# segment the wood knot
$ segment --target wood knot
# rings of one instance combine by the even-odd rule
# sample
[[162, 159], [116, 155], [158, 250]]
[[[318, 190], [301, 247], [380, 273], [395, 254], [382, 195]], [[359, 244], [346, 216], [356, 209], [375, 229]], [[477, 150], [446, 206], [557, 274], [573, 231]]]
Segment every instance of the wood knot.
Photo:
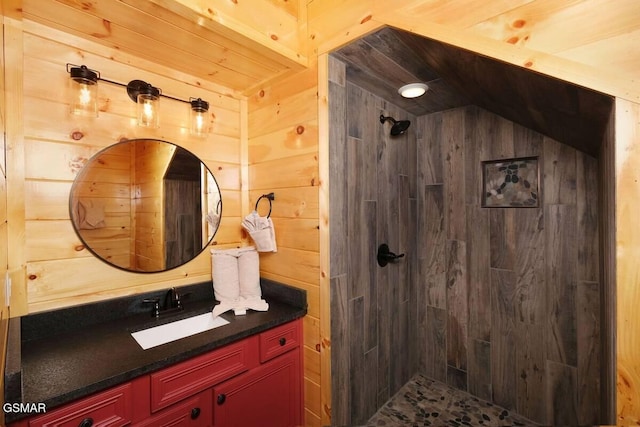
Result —
[[300, 125], [296, 127], [296, 133], [299, 135], [303, 134], [305, 130], [304, 126]]
[[533, 66], [533, 62], [531, 61], [527, 61], [524, 65], [524, 67], [529, 68]]
[[515, 36], [510, 38], [507, 40], [507, 44], [508, 43], [516, 45], [519, 40], [519, 37]]
[[265, 94], [264, 90], [260, 90], [259, 94], [259, 98], [260, 96], [261, 98], [265, 96]]
[[360, 21], [360, 24], [363, 24], [367, 22], [372, 19], [372, 15], [370, 14], [369, 14]]
[[79, 252], [85, 249], [85, 246], [81, 244], [82, 245], [76, 245], [74, 248], [74, 250]]
[[278, 36], [274, 34], [273, 34], [269, 37], [273, 40], [276, 41], [278, 40]]
[[35, 280], [37, 279], [37, 275], [33, 274], [31, 274], [28, 276], [29, 280]]
[[523, 28], [526, 23], [526, 21], [522, 19], [517, 19], [519, 20], [515, 20], [512, 25], [515, 28]]
[[77, 131], [73, 131], [70, 136], [73, 140], [77, 141], [82, 139], [84, 136], [83, 132], [76, 130]]

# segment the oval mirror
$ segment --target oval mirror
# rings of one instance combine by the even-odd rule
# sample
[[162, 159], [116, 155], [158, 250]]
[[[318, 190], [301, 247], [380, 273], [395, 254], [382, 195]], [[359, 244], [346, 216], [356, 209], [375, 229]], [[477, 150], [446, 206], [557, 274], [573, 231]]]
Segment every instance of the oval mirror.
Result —
[[222, 203], [220, 190], [211, 171], [192, 153], [172, 143], [151, 139], [138, 139], [124, 141], [108, 147], [94, 155], [79, 172], [72, 186], [69, 205], [70, 215], [75, 231], [87, 249], [100, 259], [116, 267], [132, 272], [159, 272], [177, 267], [193, 259], [210, 243], [218, 228], [222, 211]]

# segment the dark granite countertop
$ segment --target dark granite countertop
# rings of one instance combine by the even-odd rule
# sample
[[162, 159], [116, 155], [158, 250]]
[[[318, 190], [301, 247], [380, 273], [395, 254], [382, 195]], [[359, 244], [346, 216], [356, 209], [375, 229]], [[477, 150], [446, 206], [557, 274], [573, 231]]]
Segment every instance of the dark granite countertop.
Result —
[[[7, 366], [5, 377], [5, 402], [45, 403], [48, 410], [72, 401], [190, 358], [306, 315], [306, 291], [261, 279], [263, 297], [269, 304], [269, 310], [265, 312], [247, 310], [247, 314], [237, 316], [230, 312], [222, 315], [230, 324], [145, 350], [143, 350], [130, 334], [135, 331], [210, 311], [214, 304], [211, 282], [187, 287], [194, 298], [185, 300], [185, 311], [155, 319], [150, 316], [151, 307], [147, 306], [141, 311], [141, 300], [147, 297], [159, 297], [159, 293], [141, 295], [64, 310], [11, 319]], [[6, 421], [11, 422], [22, 418], [19, 413], [6, 414]]]

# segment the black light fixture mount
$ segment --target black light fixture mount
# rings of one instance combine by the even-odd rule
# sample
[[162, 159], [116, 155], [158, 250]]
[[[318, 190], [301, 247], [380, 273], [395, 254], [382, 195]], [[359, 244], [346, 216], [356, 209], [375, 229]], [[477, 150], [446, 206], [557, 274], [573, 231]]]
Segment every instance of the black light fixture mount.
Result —
[[157, 98], [162, 95], [161, 89], [155, 87], [148, 83], [141, 80], [131, 80], [126, 86], [127, 93], [130, 99], [135, 102], [138, 102], [138, 97], [140, 94], [153, 96]]

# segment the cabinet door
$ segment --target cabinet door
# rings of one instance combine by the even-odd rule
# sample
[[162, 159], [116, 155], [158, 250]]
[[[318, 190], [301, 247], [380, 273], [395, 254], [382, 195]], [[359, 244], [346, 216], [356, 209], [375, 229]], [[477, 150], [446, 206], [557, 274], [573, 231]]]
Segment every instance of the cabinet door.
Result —
[[80, 426], [87, 427], [100, 425], [118, 427], [125, 426], [131, 423], [133, 414], [132, 401], [132, 383], [128, 383], [66, 406], [29, 420], [29, 427], [75, 427]]
[[301, 381], [299, 347], [262, 365], [257, 368], [224, 383], [214, 388], [214, 427], [279, 427], [296, 426], [302, 424], [302, 385]]
[[133, 425], [136, 427], [209, 427], [212, 425], [212, 408], [211, 389], [205, 391], [173, 405], [161, 411], [155, 415], [141, 422]]

